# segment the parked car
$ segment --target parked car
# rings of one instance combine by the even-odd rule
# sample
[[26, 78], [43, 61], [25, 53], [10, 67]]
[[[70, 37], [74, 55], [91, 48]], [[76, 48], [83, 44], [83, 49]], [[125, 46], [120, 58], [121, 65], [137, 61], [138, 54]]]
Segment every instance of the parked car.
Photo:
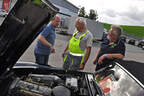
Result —
[[132, 39], [131, 38], [128, 42], [128, 44], [135, 45], [136, 40]]
[[6, 10], [1, 9], [0, 10], [0, 16], [5, 17], [9, 14], [5, 11]]
[[144, 50], [144, 46], [142, 46], [143, 51]]
[[[0, 85], [0, 96], [144, 96], [144, 79], [143, 72], [144, 74], [143, 66], [144, 64], [140, 64], [136, 63], [137, 67], [140, 66], [141, 70], [133, 67], [133, 62], [123, 61], [113, 61], [107, 66], [97, 71], [92, 73], [79, 71], [70, 71], [62, 69], [62, 68], [46, 66], [30, 62], [17, 62], [18, 60], [26, 50], [36, 38], [40, 32], [41, 28], [50, 21], [50, 20], [59, 10], [54, 6], [47, 0], [39, 0], [40, 3], [34, 3], [30, 0], [18, 0], [14, 7], [9, 14], [10, 14], [5, 20], [0, 27]], [[129, 72], [126, 68], [127, 64], [131, 66], [127, 68], [132, 68]], [[97, 78], [97, 74], [102, 74], [98, 82]], [[137, 75], [134, 74], [135, 71], [137, 71]], [[5, 29], [3, 32], [3, 27]]]
[[144, 39], [142, 40], [140, 40], [137, 46], [141, 48], [144, 46]]
[[127, 37], [125, 36], [121, 36], [120, 39], [124, 42], [126, 42]]

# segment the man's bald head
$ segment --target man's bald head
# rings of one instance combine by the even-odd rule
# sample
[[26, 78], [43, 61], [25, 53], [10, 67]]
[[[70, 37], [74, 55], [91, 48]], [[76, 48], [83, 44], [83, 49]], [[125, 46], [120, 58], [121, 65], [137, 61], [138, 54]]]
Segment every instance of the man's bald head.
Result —
[[86, 20], [84, 18], [78, 17], [76, 20], [75, 26], [79, 32], [82, 32], [86, 30]]
[[61, 19], [58, 15], [57, 15], [53, 17], [51, 21], [52, 25], [56, 28], [59, 26]]

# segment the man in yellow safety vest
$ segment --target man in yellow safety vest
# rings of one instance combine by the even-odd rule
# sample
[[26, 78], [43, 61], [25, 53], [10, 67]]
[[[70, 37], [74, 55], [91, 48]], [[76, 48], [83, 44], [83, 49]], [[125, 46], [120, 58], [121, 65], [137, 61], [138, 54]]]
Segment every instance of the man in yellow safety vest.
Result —
[[67, 70], [83, 70], [86, 63], [90, 55], [92, 44], [93, 36], [89, 30], [87, 30], [86, 25], [86, 20], [83, 18], [80, 17], [76, 19], [75, 28], [76, 26], [76, 31], [73, 35], [66, 47], [62, 55], [64, 58], [64, 63], [63, 68]]

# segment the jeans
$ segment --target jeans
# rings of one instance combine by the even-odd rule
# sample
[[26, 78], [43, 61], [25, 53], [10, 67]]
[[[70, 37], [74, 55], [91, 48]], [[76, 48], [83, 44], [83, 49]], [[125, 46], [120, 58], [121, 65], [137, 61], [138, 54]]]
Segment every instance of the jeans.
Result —
[[36, 54], [35, 52], [35, 60], [37, 64], [44, 65], [48, 65], [49, 55]]

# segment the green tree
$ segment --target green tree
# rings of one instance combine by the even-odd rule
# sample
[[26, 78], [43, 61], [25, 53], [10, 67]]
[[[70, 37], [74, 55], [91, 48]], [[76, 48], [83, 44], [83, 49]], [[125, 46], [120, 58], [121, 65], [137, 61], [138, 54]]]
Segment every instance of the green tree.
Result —
[[92, 9], [91, 9], [89, 13], [89, 19], [93, 20], [97, 20], [98, 18], [98, 16], [97, 11], [96, 11]]
[[89, 15], [85, 15], [85, 18], [89, 18]]
[[79, 11], [79, 12], [78, 16], [81, 17], [85, 17], [86, 12], [84, 7], [82, 7]]

